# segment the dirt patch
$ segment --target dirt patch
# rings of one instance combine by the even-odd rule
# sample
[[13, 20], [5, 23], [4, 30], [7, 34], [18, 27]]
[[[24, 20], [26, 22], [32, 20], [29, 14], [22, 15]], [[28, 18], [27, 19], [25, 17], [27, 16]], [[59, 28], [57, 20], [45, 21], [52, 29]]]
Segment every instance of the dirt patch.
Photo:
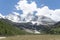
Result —
[[5, 37], [0, 37], [0, 39], [3, 39], [7, 37]]

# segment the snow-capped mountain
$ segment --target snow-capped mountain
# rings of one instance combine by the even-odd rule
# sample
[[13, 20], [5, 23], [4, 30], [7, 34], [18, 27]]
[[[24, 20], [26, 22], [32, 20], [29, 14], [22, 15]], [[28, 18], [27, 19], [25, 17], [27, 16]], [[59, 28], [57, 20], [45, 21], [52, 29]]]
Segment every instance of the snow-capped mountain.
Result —
[[10, 20], [13, 22], [19, 23], [23, 23], [32, 22], [30, 23], [39, 25], [41, 24], [42, 25], [51, 25], [55, 23], [55, 21], [54, 21], [50, 18], [42, 15], [38, 16], [37, 15], [27, 14], [26, 16], [22, 16], [22, 13], [21, 15], [16, 13], [13, 13], [9, 14], [6, 16], [2, 16], [4, 15], [0, 14], [0, 18], [2, 18]]
[[0, 18], [5, 18], [5, 16], [3, 16], [0, 12]]
[[10, 14], [6, 16], [6, 19], [10, 20], [14, 22], [20, 22], [20, 18], [21, 19], [19, 15], [14, 14]]
[[[5, 16], [4, 17], [1, 13], [0, 16], [0, 18], [4, 18], [1, 20], [3, 20], [15, 26], [26, 31], [27, 32], [31, 33], [35, 33], [40, 34], [40, 31], [38, 30], [46, 30], [46, 26], [48, 29], [48, 26], [55, 24], [55, 21], [48, 17], [43, 15], [38, 16], [36, 15], [28, 14], [25, 16], [22, 15], [24, 14], [19, 15], [21, 14], [12, 13], [10, 14], [9, 14]], [[8, 19], [9, 20], [7, 20], [7, 19]], [[6, 20], [5, 20], [5, 19], [6, 19]]]
[[39, 24], [47, 25], [47, 24], [51, 25], [55, 23], [55, 21], [54, 21], [50, 18], [42, 15], [37, 17], [39, 18], [37, 20]]

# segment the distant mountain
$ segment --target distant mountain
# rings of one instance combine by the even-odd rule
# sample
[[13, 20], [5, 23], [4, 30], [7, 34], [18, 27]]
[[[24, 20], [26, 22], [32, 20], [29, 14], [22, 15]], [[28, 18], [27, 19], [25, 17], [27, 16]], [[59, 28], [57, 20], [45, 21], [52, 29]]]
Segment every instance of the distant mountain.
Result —
[[[56, 23], [53, 25], [44, 25], [40, 24], [40, 25], [35, 24], [33, 25], [34, 24], [30, 22], [20, 23], [13, 22], [10, 20], [2, 18], [0, 18], [0, 35], [10, 35], [23, 34], [31, 34], [29, 33], [38, 34], [47, 34], [45, 33], [49, 34], [59, 34], [60, 30], [59, 32], [60, 24], [60, 22]], [[56, 32], [57, 33], [55, 33], [55, 32]]]
[[39, 24], [46, 25], [51, 25], [55, 24], [55, 21], [48, 17], [42, 15], [40, 16], [33, 15], [29, 14], [25, 17], [23, 17], [20, 15], [12, 14], [8, 14], [10, 15], [5, 16], [5, 19], [11, 20], [13, 22], [20, 23], [24, 23], [31, 22], [33, 24], [41, 25]]
[[0, 14], [0, 18], [1, 16], [0, 21], [2, 18], [3, 20], [11, 25], [16, 27], [20, 29], [25, 31], [26, 32], [31, 33], [35, 33], [40, 34], [41, 32], [45, 32], [45, 33], [51, 30], [52, 27], [53, 29], [53, 26], [56, 22], [50, 18], [46, 16], [40, 15], [40, 16], [29, 14], [26, 16], [25, 17], [21, 15], [17, 14], [10, 14], [6, 16], [2, 16]]
[[9, 14], [5, 16], [4, 17], [1, 13], [0, 15], [0, 18], [11, 20], [13, 22], [19, 23], [23, 23], [32, 22], [30, 23], [39, 25], [41, 24], [44, 25], [51, 25], [55, 24], [55, 21], [50, 18], [46, 16], [40, 15], [40, 16], [29, 14], [28, 14], [25, 16], [14, 13], [10, 14]]

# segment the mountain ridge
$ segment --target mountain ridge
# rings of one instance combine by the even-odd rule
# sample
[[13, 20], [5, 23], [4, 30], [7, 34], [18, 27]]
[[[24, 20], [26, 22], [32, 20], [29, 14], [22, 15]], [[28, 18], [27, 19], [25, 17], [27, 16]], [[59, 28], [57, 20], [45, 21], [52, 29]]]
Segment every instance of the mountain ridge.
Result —
[[[19, 23], [13, 22], [10, 20], [2, 18], [0, 18], [1, 21], [3, 21], [4, 25], [5, 23], [5, 22], [9, 24], [18, 28], [25, 31], [25, 32], [35, 34], [57, 34], [54, 32], [58, 32], [60, 31], [56, 29], [59, 28], [60, 24], [60, 22], [56, 23], [53, 25], [45, 25], [41, 24], [37, 25], [38, 24], [32, 24], [31, 22]], [[0, 23], [1, 23], [2, 22], [0, 22]], [[58, 25], [59, 25], [59, 26], [58, 27]], [[54, 31], [53, 32], [53, 30], [54, 30]]]
[[[55, 21], [50, 18], [46, 16], [41, 15], [41, 16], [32, 15], [32, 14], [25, 16], [27, 17], [22, 17], [21, 15], [17, 14], [10, 14], [6, 16], [3, 16], [1, 13], [0, 18], [11, 20], [12, 22], [21, 23], [25, 23], [30, 22], [34, 25], [35, 24], [40, 25], [40, 24], [44, 25], [42, 24], [46, 25], [50, 25], [55, 24]], [[2, 16], [1, 17], [1, 15], [2, 15]]]

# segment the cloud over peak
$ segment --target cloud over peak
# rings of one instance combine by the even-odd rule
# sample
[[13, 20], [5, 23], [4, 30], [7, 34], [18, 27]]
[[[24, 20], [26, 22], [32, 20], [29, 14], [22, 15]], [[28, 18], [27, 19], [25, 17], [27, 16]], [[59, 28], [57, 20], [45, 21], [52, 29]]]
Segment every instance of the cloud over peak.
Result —
[[16, 7], [17, 10], [22, 10], [23, 12], [23, 14], [22, 14], [24, 17], [28, 15], [28, 14], [32, 14], [33, 16], [34, 13], [32, 12], [36, 11], [36, 14], [35, 15], [39, 16], [42, 15], [49, 17], [56, 21], [60, 21], [60, 9], [54, 9], [56, 10], [49, 9], [49, 7], [48, 6], [44, 6], [40, 8], [37, 8], [37, 5], [34, 0], [33, 2], [29, 4], [27, 0], [20, 0], [15, 7]]

